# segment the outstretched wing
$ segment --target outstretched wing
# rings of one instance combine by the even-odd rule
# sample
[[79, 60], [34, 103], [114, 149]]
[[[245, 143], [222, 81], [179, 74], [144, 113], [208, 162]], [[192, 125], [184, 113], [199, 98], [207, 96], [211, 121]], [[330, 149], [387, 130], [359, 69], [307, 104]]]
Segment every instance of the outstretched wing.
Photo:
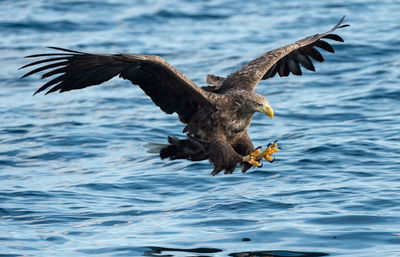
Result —
[[39, 60], [26, 65], [20, 68], [24, 68], [41, 64], [44, 65], [25, 74], [22, 78], [43, 71], [47, 72], [42, 75], [42, 79], [54, 76], [54, 78], [46, 83], [35, 92], [35, 94], [47, 89], [49, 89], [46, 94], [57, 91], [61, 92], [89, 87], [89, 86], [98, 85], [118, 75], [122, 78], [130, 80], [132, 83], [138, 85], [152, 100], [157, 105], [165, 112], [169, 114], [177, 112], [181, 121], [187, 123], [197, 108], [203, 108], [210, 105], [205, 91], [198, 87], [181, 73], [159, 56], [127, 54], [92, 54], [54, 47], [49, 48], [62, 51], [57, 53], [41, 54], [27, 56], [27, 58], [32, 58], [45, 57], [46, 59]]
[[281, 47], [268, 52], [261, 56], [253, 60], [238, 70], [228, 76], [223, 82], [219, 92], [225, 92], [232, 88], [239, 88], [251, 91], [253, 91], [261, 79], [265, 80], [272, 77], [277, 73], [282, 77], [287, 76], [291, 73], [295, 75], [301, 75], [302, 71], [299, 64], [308, 70], [315, 71], [314, 65], [311, 60], [312, 59], [318, 62], [323, 62], [324, 58], [321, 54], [315, 47], [317, 47], [329, 52], [333, 53], [334, 51], [333, 47], [323, 39], [329, 39], [341, 42], [343, 42], [342, 38], [333, 32], [338, 28], [349, 26], [350, 25], [341, 25], [345, 17], [342, 17], [338, 23], [328, 32], [307, 37], [292, 44]]

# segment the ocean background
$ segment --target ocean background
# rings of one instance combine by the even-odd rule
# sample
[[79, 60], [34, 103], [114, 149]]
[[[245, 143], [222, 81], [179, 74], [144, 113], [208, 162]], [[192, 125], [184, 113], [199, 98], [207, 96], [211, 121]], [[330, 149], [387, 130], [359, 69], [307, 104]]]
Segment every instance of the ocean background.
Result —
[[[0, 256], [237, 256], [400, 256], [400, 1], [354, 1], [260, 1], [192, 1], [139, 1], [107, 0], [89, 1], [1, 0], [0, 8]], [[19, 80], [26, 71], [17, 69], [30, 62], [23, 56], [51, 51], [45, 46], [56, 46], [94, 53], [131, 53], [160, 55], [200, 86], [205, 84], [206, 73], [225, 76], [264, 52], [307, 36], [329, 30], [344, 15], [351, 26], [338, 31], [345, 43], [333, 42], [335, 54], [324, 52], [326, 62], [315, 64], [317, 72], [304, 71], [303, 76], [277, 77], [261, 82], [256, 91], [266, 96], [276, 113], [272, 120], [261, 114], [255, 114], [249, 133], [257, 147], [278, 140], [283, 150], [276, 154], [276, 162], [241, 175], [239, 169], [232, 175], [211, 176], [212, 165], [205, 161], [199, 162], [162, 160], [148, 149], [148, 144], [165, 143], [168, 136], [184, 137], [176, 115], [167, 115], [160, 111], [142, 91], [128, 81], [114, 79], [100, 86], [59, 94], [31, 96], [43, 83], [38, 75]]]

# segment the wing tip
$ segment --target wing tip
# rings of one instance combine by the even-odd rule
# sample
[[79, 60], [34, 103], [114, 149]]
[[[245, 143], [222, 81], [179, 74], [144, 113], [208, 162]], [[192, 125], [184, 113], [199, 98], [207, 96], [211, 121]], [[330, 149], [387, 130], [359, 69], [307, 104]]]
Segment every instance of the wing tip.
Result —
[[341, 25], [343, 22], [346, 16], [347, 15], [344, 15], [335, 26], [334, 29], [347, 27], [351, 26], [349, 24], [345, 24]]
[[[56, 86], [59, 86], [57, 85], [55, 86], [46, 92], [45, 95], [47, 95], [54, 92], [58, 91], [60, 88]], [[60, 91], [59, 91], [60, 93], [62, 92]]]
[[64, 48], [52, 46], [46, 46], [46, 48], [47, 48], [60, 51], [73, 53], [76, 54], [85, 54], [82, 52], [78, 51]]
[[46, 48], [47, 48], [60, 51], [65, 53], [50, 53], [40, 54], [36, 54], [25, 56], [23, 57], [26, 58], [32, 58], [41, 57], [59, 55], [71, 55], [82, 54], [86, 54], [88, 53], [63, 48], [51, 46], [46, 46]]

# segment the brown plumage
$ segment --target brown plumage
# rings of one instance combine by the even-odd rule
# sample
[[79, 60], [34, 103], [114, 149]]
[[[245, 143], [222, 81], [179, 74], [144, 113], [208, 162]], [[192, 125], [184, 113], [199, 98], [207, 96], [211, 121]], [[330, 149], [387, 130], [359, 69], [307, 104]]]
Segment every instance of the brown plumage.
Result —
[[161, 110], [169, 114], [177, 113], [180, 121], [186, 124], [184, 131], [187, 135], [187, 139], [180, 139], [173, 137], [168, 137], [169, 145], [159, 151], [161, 158], [184, 159], [195, 161], [209, 159], [214, 165], [213, 176], [223, 170], [227, 173], [232, 173], [238, 165], [242, 166], [243, 173], [253, 165], [243, 161], [243, 157], [253, 152], [255, 148], [246, 132], [256, 111], [264, 113], [272, 118], [274, 113], [264, 97], [253, 92], [260, 80], [264, 80], [276, 75], [287, 76], [291, 73], [295, 75], [302, 75], [300, 64], [306, 69], [315, 71], [312, 59], [318, 62], [325, 61], [316, 47], [334, 53], [333, 47], [323, 39], [328, 39], [343, 42], [341, 37], [333, 33], [336, 29], [349, 25], [341, 25], [344, 16], [336, 26], [326, 33], [318, 34], [305, 38], [294, 43], [268, 52], [250, 62], [225, 78], [213, 75], [208, 75], [206, 80], [209, 86], [199, 87], [159, 56], [127, 54], [92, 54], [55, 47], [49, 47], [60, 52], [27, 56], [27, 58], [45, 58], [26, 65], [21, 68], [39, 65], [44, 65], [25, 74], [24, 77], [43, 71], [42, 79], [50, 77], [54, 77], [37, 90], [34, 94], [47, 90], [46, 94], [57, 91], [62, 92], [98, 85], [116, 76], [129, 80], [143, 90]]

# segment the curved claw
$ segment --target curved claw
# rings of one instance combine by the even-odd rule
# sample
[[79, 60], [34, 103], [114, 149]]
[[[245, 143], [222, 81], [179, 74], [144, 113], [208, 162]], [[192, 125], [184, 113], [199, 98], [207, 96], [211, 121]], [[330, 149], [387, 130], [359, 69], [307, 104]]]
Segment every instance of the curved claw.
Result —
[[275, 161], [275, 157], [271, 160], [268, 161], [271, 163], [273, 163]]

